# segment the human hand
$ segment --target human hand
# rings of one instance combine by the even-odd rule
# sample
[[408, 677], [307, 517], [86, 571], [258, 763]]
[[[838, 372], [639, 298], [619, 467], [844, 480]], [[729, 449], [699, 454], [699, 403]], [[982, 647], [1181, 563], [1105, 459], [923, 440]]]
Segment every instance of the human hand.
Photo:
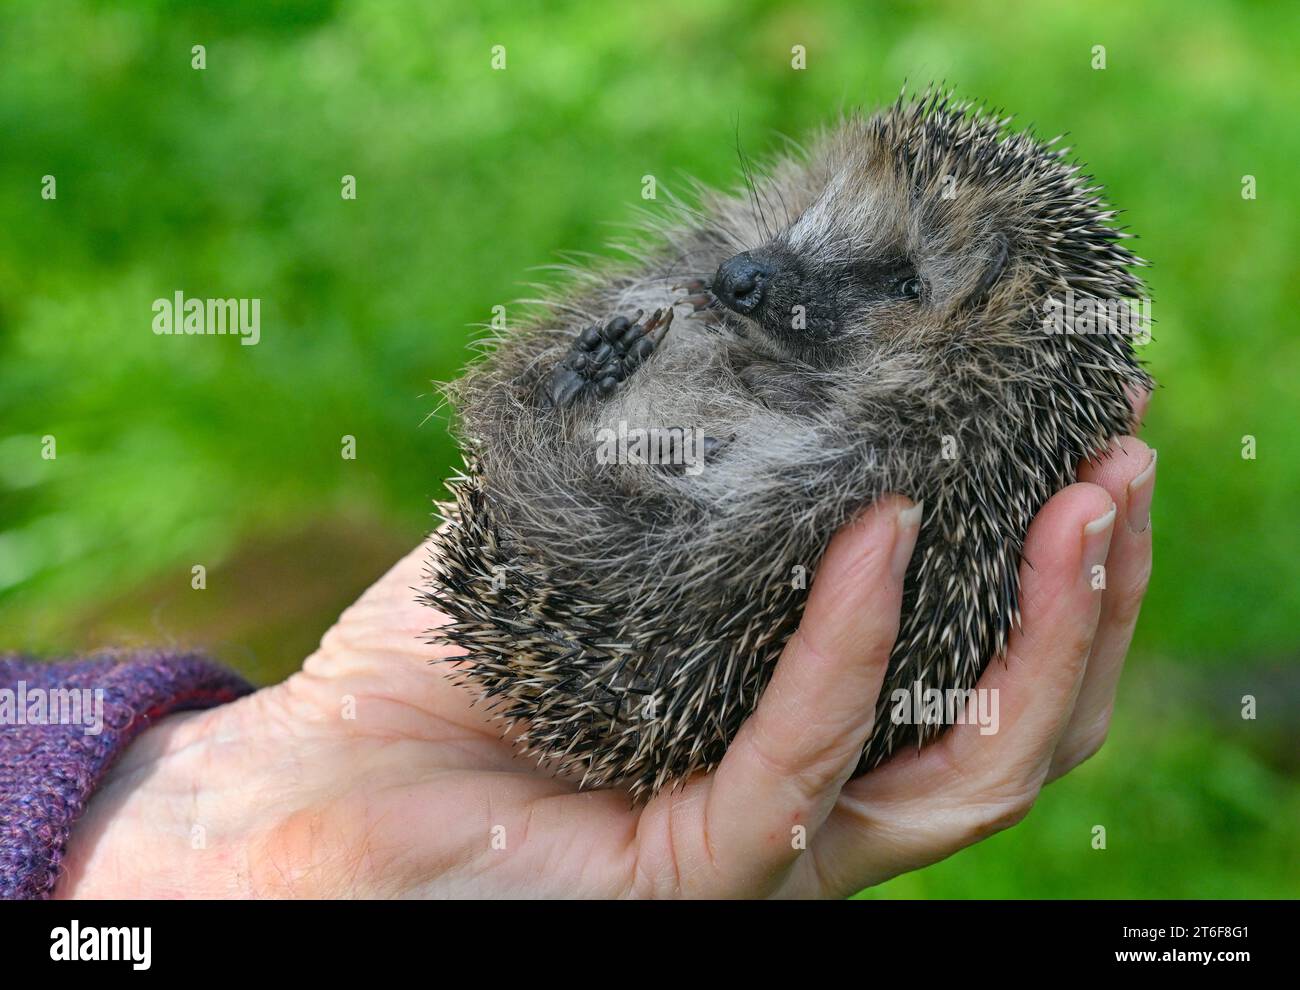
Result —
[[[884, 500], [834, 537], [815, 579], [800, 630], [790, 641], [754, 714], [745, 724], [717, 769], [636, 807], [618, 790], [582, 792], [515, 757], [508, 740], [431, 658], [421, 636], [436, 617], [415, 600], [426, 549], [414, 550], [345, 612], [298, 674], [220, 709], [171, 716], [131, 744], [74, 829], [57, 895], [102, 897], [377, 896], [441, 897], [842, 896], [938, 860], [1017, 822], [1028, 812], [1042, 786], [1088, 758], [1104, 740], [1117, 685], [1151, 567], [1150, 507], [1155, 454], [1129, 436], [1043, 508], [1029, 530], [1021, 573], [1023, 625], [1011, 637], [1006, 660], [992, 662], [977, 686], [999, 691], [1001, 731], [985, 737], [976, 725], [958, 725], [923, 750], [901, 752], [864, 777], [849, 779], [869, 730], [901, 608], [901, 578], [917, 532], [901, 498]], [[1092, 590], [1091, 565], [1106, 562], [1106, 590]], [[793, 839], [802, 825], [807, 849]]]

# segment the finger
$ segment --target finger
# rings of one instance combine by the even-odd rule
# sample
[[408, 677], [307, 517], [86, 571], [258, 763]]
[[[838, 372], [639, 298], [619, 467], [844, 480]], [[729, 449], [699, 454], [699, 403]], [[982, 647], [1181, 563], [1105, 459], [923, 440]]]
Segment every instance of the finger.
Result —
[[1106, 738], [1116, 691], [1151, 572], [1152, 550], [1150, 511], [1156, 472], [1156, 452], [1133, 436], [1115, 440], [1108, 454], [1083, 466], [1080, 477], [1107, 490], [1119, 511], [1105, 570], [1100, 618], [1086, 672], [1071, 719], [1054, 756], [1048, 779], [1055, 779], [1096, 753]]
[[813, 835], [833, 806], [841, 787], [854, 768], [871, 729], [876, 700], [898, 628], [904, 574], [918, 533], [922, 508], [898, 497], [880, 502], [833, 539], [819, 567], [799, 629], [788, 643], [758, 706], [736, 736], [713, 778], [704, 810], [706, 830], [716, 869], [721, 876], [768, 876], [788, 866], [801, 852], [792, 839], [797, 825]]
[[984, 726], [973, 723], [954, 726], [944, 737], [919, 752], [903, 751], [870, 773], [849, 783], [812, 847], [821, 880], [834, 892], [855, 890], [906, 870], [930, 863], [1019, 820], [1035, 799], [1074, 703], [1098, 620], [1100, 597], [1091, 588], [1092, 566], [1104, 562], [1115, 517], [1110, 495], [1094, 485], [1076, 484], [1055, 495], [1038, 514], [1027, 535], [1020, 576], [1023, 623], [1011, 636], [1005, 661], [994, 659], [976, 686], [986, 693], [987, 711], [997, 716]]

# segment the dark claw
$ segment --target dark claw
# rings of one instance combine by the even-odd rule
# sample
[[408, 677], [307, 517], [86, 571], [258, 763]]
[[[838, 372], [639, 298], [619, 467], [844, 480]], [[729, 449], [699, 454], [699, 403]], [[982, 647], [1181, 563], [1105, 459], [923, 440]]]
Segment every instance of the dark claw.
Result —
[[[714, 461], [720, 453], [735, 437], [733, 436], [725, 440], [709, 436], [703, 438], [702, 451], [705, 466]], [[671, 462], [661, 467], [673, 474], [681, 476], [687, 473], [687, 466], [684, 462], [680, 462], [682, 453], [675, 437], [670, 442], [670, 452]]]
[[568, 353], [555, 367], [546, 381], [542, 400], [551, 407], [564, 407], [587, 395], [607, 397], [647, 359], [662, 340], [673, 320], [673, 312], [670, 308], [657, 310], [642, 323], [640, 310], [632, 318], [616, 317], [602, 326], [589, 326], [576, 338]]
[[694, 313], [717, 307], [717, 300], [712, 294], [708, 283], [700, 279], [690, 279], [675, 287], [678, 290], [683, 290], [689, 293], [678, 302], [691, 305]]
[[656, 347], [661, 342], [672, 322], [674, 317], [674, 311], [670, 308], [666, 310], [657, 310], [645, 324], [645, 335]]

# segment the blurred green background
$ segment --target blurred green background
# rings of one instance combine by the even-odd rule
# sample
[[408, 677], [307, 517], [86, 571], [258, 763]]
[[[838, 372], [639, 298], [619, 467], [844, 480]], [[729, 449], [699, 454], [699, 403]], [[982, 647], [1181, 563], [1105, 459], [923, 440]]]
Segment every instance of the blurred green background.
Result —
[[[1046, 137], [1066, 130], [1136, 232], [1150, 268], [1157, 339], [1144, 352], [1163, 388], [1152, 403], [1145, 435], [1162, 454], [1154, 517], [1157, 566], [1107, 748], [1045, 794], [1024, 824], [936, 866], [874, 889], [867, 896], [1293, 897], [1300, 889], [1300, 674], [1300, 466], [1297, 307], [1300, 10], [1295, 5], [1210, 2], [999, 4], [678, 2], [653, 4], [139, 2], [127, 4], [49, 0], [0, 7], [0, 648], [60, 653], [109, 644], [200, 644], [265, 683], [294, 670], [340, 609], [421, 537], [454, 455], [431, 383], [454, 376], [474, 331], [563, 251], [600, 250], [641, 202], [642, 175], [684, 192], [686, 173], [725, 186], [738, 181], [736, 135], [756, 155], [850, 107], [891, 101], [902, 84], [942, 80], [1011, 111]], [[262, 342], [153, 335], [151, 302], [181, 289], [190, 297], [260, 297]], [[190, 590], [193, 564], [208, 567], [207, 591]], [[490, 70], [490, 48], [506, 46], [507, 71]], [[1258, 697], [1258, 720], [1240, 718], [1244, 694]], [[342, 175], [357, 176], [357, 200], [340, 198]], [[807, 70], [790, 69], [794, 44], [807, 46]], [[57, 200], [40, 198], [42, 175], [57, 177]], [[191, 69], [192, 45], [206, 45], [206, 70]], [[1106, 851], [1089, 846], [1096, 824], [1108, 828]], [[342, 436], [356, 436], [356, 460], [339, 456]], [[1243, 175], [1256, 177], [1257, 199], [1242, 199]], [[44, 436], [56, 437], [57, 459], [40, 457]], [[1242, 458], [1243, 436], [1256, 438], [1256, 459]], [[1093, 69], [1094, 45], [1105, 45], [1106, 69]]]

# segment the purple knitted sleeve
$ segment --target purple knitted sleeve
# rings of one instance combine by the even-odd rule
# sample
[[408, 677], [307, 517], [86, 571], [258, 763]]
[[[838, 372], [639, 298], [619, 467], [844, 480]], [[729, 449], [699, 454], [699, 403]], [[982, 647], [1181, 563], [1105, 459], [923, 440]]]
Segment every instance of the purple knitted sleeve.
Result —
[[55, 888], [70, 830], [109, 767], [135, 737], [156, 720], [175, 711], [203, 708], [225, 703], [253, 690], [243, 679], [197, 654], [157, 650], [101, 653], [73, 662], [49, 663], [12, 655], [0, 655], [0, 899], [47, 898]]

